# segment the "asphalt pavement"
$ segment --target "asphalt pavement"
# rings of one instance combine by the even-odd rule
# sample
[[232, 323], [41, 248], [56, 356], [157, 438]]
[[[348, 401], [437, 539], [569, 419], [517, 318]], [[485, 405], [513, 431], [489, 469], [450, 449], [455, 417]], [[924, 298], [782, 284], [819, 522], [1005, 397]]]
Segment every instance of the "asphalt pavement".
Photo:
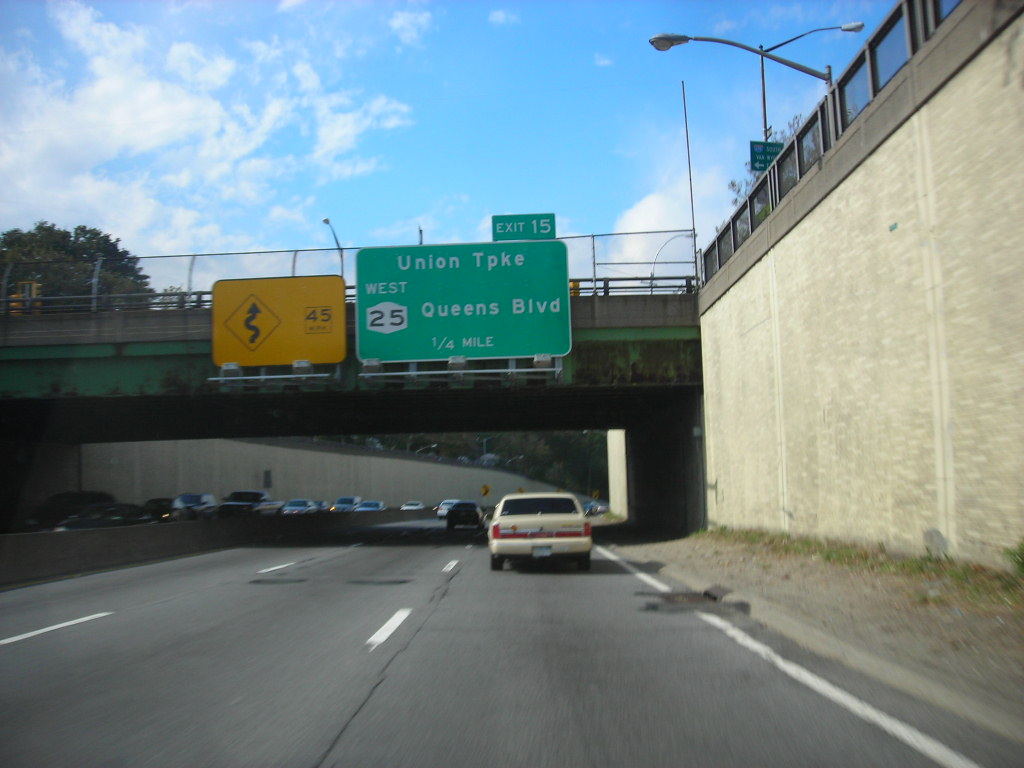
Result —
[[324, 546], [236, 549], [7, 591], [0, 594], [0, 761], [5, 767], [49, 765], [116, 766], [390, 766], [740, 765], [1005, 766], [1019, 764], [1019, 745], [979, 731], [971, 723], [787, 640], [734, 605], [708, 599], [668, 574], [644, 574], [606, 548], [596, 551], [591, 572], [547, 562], [491, 572], [483, 537], [469, 530], [449, 534], [433, 521], [359, 531]]

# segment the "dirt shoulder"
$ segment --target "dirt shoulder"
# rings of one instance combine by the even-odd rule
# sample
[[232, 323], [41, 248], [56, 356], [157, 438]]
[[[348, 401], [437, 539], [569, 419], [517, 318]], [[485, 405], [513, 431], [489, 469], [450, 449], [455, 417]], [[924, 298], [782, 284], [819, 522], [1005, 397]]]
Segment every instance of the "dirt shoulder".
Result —
[[603, 526], [595, 539], [649, 572], [663, 572], [699, 592], [715, 584], [731, 590], [726, 600], [749, 603], [752, 617], [818, 653], [836, 659], [1005, 736], [1024, 743], [1024, 583], [1002, 572], [920, 559], [904, 561], [844, 545], [792, 542], [776, 536], [722, 531], [665, 541], [644, 541], [630, 535], [627, 528]]

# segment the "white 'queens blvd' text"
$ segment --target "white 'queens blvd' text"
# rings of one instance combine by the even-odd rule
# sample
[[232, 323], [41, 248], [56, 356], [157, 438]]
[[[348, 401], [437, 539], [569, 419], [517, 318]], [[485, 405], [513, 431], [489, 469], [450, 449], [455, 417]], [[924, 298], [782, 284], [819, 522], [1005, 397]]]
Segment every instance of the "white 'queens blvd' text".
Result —
[[[445, 304], [439, 304], [432, 302], [424, 302], [420, 309], [422, 316], [428, 318], [443, 317], [495, 315], [501, 314], [499, 302], [489, 302]], [[556, 298], [549, 300], [513, 298], [510, 303], [510, 307], [512, 315], [529, 314], [557, 314], [561, 312], [561, 298]]]

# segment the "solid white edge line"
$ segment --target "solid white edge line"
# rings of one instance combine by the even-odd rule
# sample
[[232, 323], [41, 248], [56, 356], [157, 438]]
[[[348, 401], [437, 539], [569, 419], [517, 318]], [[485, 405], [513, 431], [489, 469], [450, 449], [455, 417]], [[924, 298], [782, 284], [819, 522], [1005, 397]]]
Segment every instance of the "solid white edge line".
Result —
[[275, 566], [260, 570], [257, 572], [260, 574], [268, 573], [295, 565], [295, 562], [292, 562], [284, 564]]
[[112, 612], [103, 612], [62, 623], [20, 635], [7, 638], [0, 640], [0, 645], [4, 645], [16, 642], [39, 635], [85, 622], [112, 615]]
[[381, 644], [385, 642], [390, 636], [404, 621], [411, 613], [413, 609], [400, 609], [375, 633], [365, 643], [370, 646], [370, 651], [372, 651]]
[[[909, 725], [883, 712], [800, 666], [779, 656], [773, 649], [755, 640], [729, 622], [715, 615], [696, 612], [698, 617], [722, 631], [740, 645], [766, 660], [788, 676], [835, 703], [860, 718], [880, 728], [913, 749], [945, 768], [981, 768], [980, 765]], [[604, 547], [596, 546], [596, 550], [603, 556], [615, 562], [638, 578], [661, 592], [671, 591], [668, 586], [640, 571], [631, 564]]]
[[449, 572], [455, 568], [459, 561], [457, 560], [452, 560], [443, 567], [442, 571], [446, 573]]
[[804, 668], [780, 656], [771, 648], [755, 640], [729, 622], [714, 615], [697, 612], [698, 617], [720, 630], [740, 645], [767, 661], [788, 676], [845, 709], [859, 718], [876, 726], [913, 749], [945, 768], [981, 768], [978, 764], [907, 724], [879, 710]]
[[623, 568], [634, 575], [642, 581], [660, 592], [668, 592], [672, 589], [667, 585], [653, 577], [640, 571], [631, 564], [609, 550], [601, 546], [595, 546], [595, 549], [604, 557], [617, 563]]

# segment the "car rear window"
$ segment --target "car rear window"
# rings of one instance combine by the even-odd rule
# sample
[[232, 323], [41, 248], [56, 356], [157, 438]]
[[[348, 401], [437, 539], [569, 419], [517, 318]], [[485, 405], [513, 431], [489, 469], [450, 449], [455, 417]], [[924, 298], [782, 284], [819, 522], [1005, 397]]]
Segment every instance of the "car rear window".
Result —
[[553, 514], [579, 514], [573, 499], [561, 497], [535, 497], [533, 498], [523, 498], [509, 499], [504, 502], [502, 508], [502, 515]]

